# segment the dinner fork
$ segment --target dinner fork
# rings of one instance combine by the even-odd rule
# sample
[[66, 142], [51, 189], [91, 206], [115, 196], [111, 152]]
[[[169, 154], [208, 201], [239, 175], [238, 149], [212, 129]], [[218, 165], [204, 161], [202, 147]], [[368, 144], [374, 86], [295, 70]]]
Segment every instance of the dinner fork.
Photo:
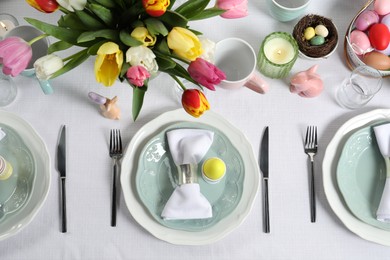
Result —
[[315, 126], [308, 126], [306, 132], [306, 134], [304, 148], [305, 153], [309, 156], [311, 168], [310, 187], [310, 203], [311, 223], [316, 222], [316, 206], [315, 195], [314, 166], [314, 156], [316, 155], [318, 147], [317, 138], [317, 127]]
[[113, 167], [112, 191], [112, 197], [111, 218], [111, 226], [116, 226], [117, 201], [117, 181], [119, 170], [119, 160], [121, 159], [122, 155], [122, 142], [121, 137], [120, 130], [116, 129], [111, 129], [110, 134], [110, 149], [109, 154], [112, 159], [114, 164]]

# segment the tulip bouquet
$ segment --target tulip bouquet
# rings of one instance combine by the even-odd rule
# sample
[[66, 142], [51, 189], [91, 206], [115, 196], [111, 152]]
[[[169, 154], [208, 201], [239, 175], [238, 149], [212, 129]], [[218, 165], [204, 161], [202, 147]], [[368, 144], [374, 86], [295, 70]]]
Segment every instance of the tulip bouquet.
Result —
[[[174, 8], [175, 0], [26, 0], [28, 4], [44, 13], [50, 13], [60, 10], [62, 14], [56, 26], [36, 19], [24, 18], [34, 27], [59, 40], [50, 45], [48, 55], [35, 62], [34, 66], [37, 72], [37, 76], [47, 79], [58, 77], [81, 64], [90, 56], [96, 56], [94, 71], [97, 82], [107, 86], [112, 86], [117, 79], [127, 82], [133, 89], [133, 100], [132, 105], [133, 121], [137, 118], [141, 110], [150, 79], [159, 72], [167, 73], [183, 88], [182, 103], [184, 109], [193, 116], [198, 117], [211, 107], [202, 91], [203, 87], [213, 90], [215, 85], [225, 78], [225, 74], [212, 63], [212, 56], [214, 43], [210, 40], [201, 36], [200, 32], [190, 29], [189, 22], [193, 20], [199, 20], [217, 16], [228, 18], [239, 18], [247, 15], [247, 0], [216, 0], [215, 5], [210, 7], [210, 0], [192, 0], [186, 1]], [[20, 65], [16, 70], [9, 61], [15, 60], [15, 54], [6, 51], [11, 41], [6, 39], [0, 42], [0, 65], [3, 64], [3, 73], [16, 75], [22, 71], [24, 65]], [[61, 58], [53, 53], [65, 50], [74, 46], [78, 46], [77, 52], [69, 57]], [[187, 89], [182, 82], [183, 78], [197, 85], [200, 89]], [[24, 43], [25, 47], [32, 43]]]

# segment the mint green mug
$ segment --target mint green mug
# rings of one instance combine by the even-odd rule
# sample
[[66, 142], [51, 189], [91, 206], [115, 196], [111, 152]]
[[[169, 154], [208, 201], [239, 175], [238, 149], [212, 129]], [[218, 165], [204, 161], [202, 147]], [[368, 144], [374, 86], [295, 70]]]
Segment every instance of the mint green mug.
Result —
[[302, 15], [309, 4], [311, 0], [267, 0], [267, 4], [270, 15], [276, 19], [282, 22], [285, 22], [293, 20], [297, 18]]

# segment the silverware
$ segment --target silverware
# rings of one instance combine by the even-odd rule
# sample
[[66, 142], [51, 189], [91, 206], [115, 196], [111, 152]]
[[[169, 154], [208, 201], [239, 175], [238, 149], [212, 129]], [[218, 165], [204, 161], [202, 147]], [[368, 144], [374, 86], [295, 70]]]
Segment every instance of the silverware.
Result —
[[270, 233], [270, 229], [269, 208], [268, 183], [269, 175], [269, 127], [267, 126], [264, 131], [261, 143], [260, 150], [260, 154], [259, 163], [263, 176], [263, 185], [264, 193], [263, 191], [264, 219], [264, 232], [266, 233]]
[[117, 181], [119, 170], [119, 160], [121, 159], [122, 155], [122, 142], [121, 137], [120, 130], [116, 129], [112, 129], [110, 132], [110, 153], [109, 151], [110, 156], [113, 160], [114, 165], [113, 166], [113, 172], [112, 189], [111, 222], [111, 226], [116, 226], [117, 201]]
[[316, 222], [316, 210], [315, 191], [315, 187], [314, 160], [314, 156], [316, 155], [318, 147], [317, 138], [317, 127], [315, 126], [308, 126], [307, 128], [305, 140], [304, 149], [305, 153], [309, 156], [311, 168], [310, 183], [310, 207], [311, 221], [312, 223]]
[[67, 126], [63, 125], [60, 130], [60, 135], [57, 148], [57, 169], [59, 173], [60, 177], [61, 189], [60, 193], [61, 209], [61, 232], [63, 233], [67, 232], [67, 227], [66, 206], [66, 191], [65, 187], [66, 173], [66, 127]]

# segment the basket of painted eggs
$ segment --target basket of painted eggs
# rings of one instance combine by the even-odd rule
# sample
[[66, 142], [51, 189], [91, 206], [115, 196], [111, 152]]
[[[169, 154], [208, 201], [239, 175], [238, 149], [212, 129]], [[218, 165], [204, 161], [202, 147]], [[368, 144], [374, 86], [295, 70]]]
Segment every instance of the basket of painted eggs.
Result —
[[344, 46], [345, 54], [348, 66], [352, 69], [360, 65], [367, 65], [380, 71], [383, 76], [390, 76], [390, 15], [390, 0], [372, 0], [367, 2], [365, 6], [359, 11], [352, 21], [347, 31]]
[[293, 32], [293, 36], [298, 44], [300, 56], [311, 59], [320, 59], [329, 57], [336, 49], [338, 44], [338, 34], [337, 29], [333, 22], [329, 19], [325, 17], [318, 15], [313, 14], [309, 14], [300, 19], [294, 27]]

